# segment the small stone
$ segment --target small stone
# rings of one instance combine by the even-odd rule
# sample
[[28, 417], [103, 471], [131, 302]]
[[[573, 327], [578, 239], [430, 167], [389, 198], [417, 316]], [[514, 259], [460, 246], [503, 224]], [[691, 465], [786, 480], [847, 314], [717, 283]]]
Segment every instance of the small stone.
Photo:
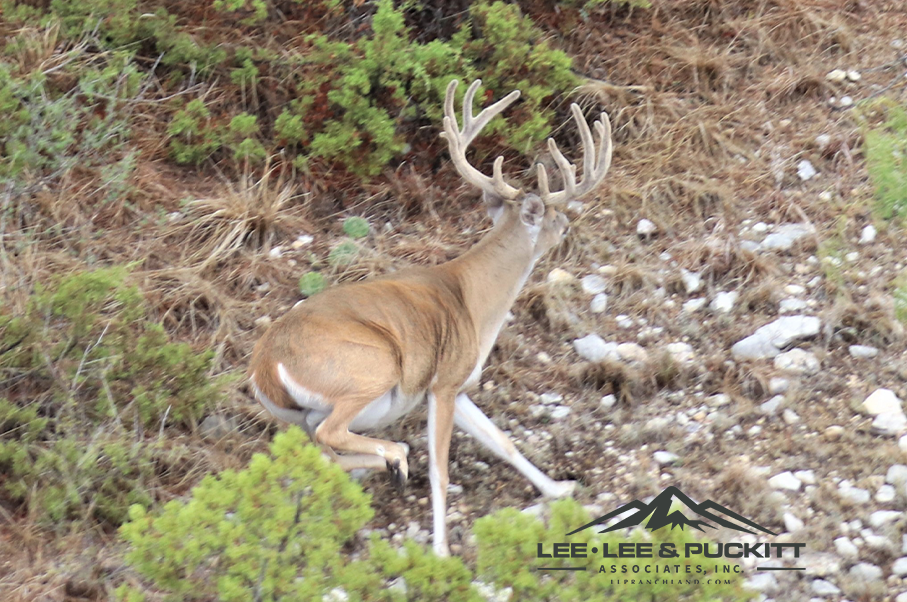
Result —
[[903, 487], [907, 482], [907, 466], [900, 464], [891, 465], [886, 473], [885, 482], [898, 487]]
[[658, 451], [653, 454], [654, 459], [657, 463], [662, 466], [672, 464], [680, 458], [676, 454], [666, 451]]
[[816, 579], [811, 583], [811, 588], [814, 593], [820, 596], [832, 596], [840, 594], [841, 590], [836, 586], [830, 582], [822, 579]]
[[730, 291], [728, 292], [720, 292], [716, 293], [712, 301], [709, 305], [709, 308], [716, 313], [727, 313], [731, 312], [739, 295], [738, 291]]
[[907, 575], [907, 557], [903, 557], [896, 560], [892, 564], [891, 568], [891, 572], [896, 575], [902, 577]]
[[804, 159], [800, 161], [797, 165], [797, 171], [799, 178], [803, 181], [807, 181], [815, 177], [818, 173], [812, 164], [809, 160]]
[[813, 234], [815, 230], [812, 226], [805, 224], [785, 224], [778, 226], [774, 232], [770, 234], [759, 244], [759, 248], [763, 250], [789, 250], [795, 242], [806, 236]]
[[870, 500], [870, 494], [868, 490], [854, 487], [839, 488], [839, 494], [845, 499], [855, 504], [860, 505], [868, 503]]
[[801, 481], [795, 477], [791, 471], [785, 471], [774, 476], [768, 479], [768, 485], [774, 489], [781, 489], [791, 491], [798, 491], [802, 485]]
[[818, 373], [820, 369], [820, 363], [817, 357], [813, 353], [797, 348], [777, 355], [774, 360], [774, 365], [776, 369], [793, 374], [805, 374], [810, 375]]
[[406, 583], [404, 577], [399, 577], [387, 583], [387, 591], [395, 592], [405, 599], [408, 591]]
[[903, 512], [887, 510], [879, 510], [870, 514], [869, 521], [870, 525], [875, 528], [880, 528], [886, 524], [896, 520], [904, 515]]
[[775, 415], [778, 411], [781, 405], [784, 401], [784, 397], [781, 395], [777, 395], [760, 405], [760, 410], [763, 414], [770, 415]]
[[767, 572], [753, 574], [753, 576], [745, 580], [743, 584], [744, 588], [764, 594], [771, 594], [778, 591], [778, 583], [776, 577], [772, 574]]
[[315, 237], [305, 234], [303, 234], [298, 236], [291, 244], [292, 249], [299, 249], [312, 243]]
[[825, 429], [824, 434], [827, 439], [831, 441], [835, 441], [839, 439], [844, 433], [845, 429], [838, 425], [831, 425]]
[[815, 485], [817, 481], [813, 470], [810, 469], [806, 470], [794, 471], [794, 476], [798, 478], [802, 482], [806, 485]]
[[844, 82], [847, 77], [847, 72], [841, 69], [834, 69], [827, 74], [826, 77], [827, 80], [833, 83], [840, 83]]
[[647, 219], [643, 218], [638, 222], [636, 231], [639, 236], [647, 237], [653, 234], [657, 231], [656, 225], [651, 221]]
[[700, 274], [696, 272], [691, 272], [685, 269], [681, 269], [681, 279], [688, 294], [696, 292], [700, 290], [702, 286], [702, 279]]
[[620, 357], [617, 352], [617, 344], [605, 342], [598, 334], [591, 334], [573, 341], [573, 345], [576, 352], [582, 358], [592, 362], [600, 362], [606, 359], [614, 361], [619, 361]]
[[847, 70], [847, 79], [852, 82], [856, 82], [860, 81], [862, 77], [860, 72], [855, 70]]
[[282, 247], [280, 246], [275, 246], [268, 253], [269, 257], [274, 258], [280, 258], [282, 255]]
[[561, 420], [565, 418], [570, 414], [571, 410], [570, 406], [558, 405], [550, 410], [549, 415], [552, 420]]
[[721, 394], [716, 394], [709, 397], [705, 400], [707, 404], [713, 407], [720, 407], [726, 405], [730, 403], [730, 398], [727, 394], [719, 393]]
[[549, 405], [560, 403], [563, 399], [562, 395], [556, 392], [547, 392], [539, 395], [539, 400], [542, 404]]
[[345, 590], [341, 588], [334, 588], [329, 592], [322, 597], [322, 602], [348, 602], [349, 596]]
[[831, 136], [827, 134], [819, 134], [815, 139], [815, 145], [820, 151], [824, 151], [828, 147], [831, 142]]
[[665, 349], [674, 361], [681, 363], [692, 363], [695, 359], [695, 352], [693, 348], [690, 344], [682, 342], [674, 342], [665, 346]]
[[593, 313], [602, 313], [606, 311], [608, 302], [608, 296], [604, 293], [598, 293], [592, 298], [590, 305], [590, 311]]
[[254, 322], [255, 326], [262, 328], [266, 328], [270, 326], [272, 322], [270, 316], [265, 315], [255, 319]]
[[648, 354], [644, 348], [636, 343], [623, 343], [616, 346], [616, 351], [622, 361], [643, 363], [648, 360]]
[[575, 279], [573, 275], [566, 271], [560, 268], [555, 268], [548, 273], [547, 280], [549, 283], [558, 284], [563, 284], [571, 282]]
[[605, 409], [609, 409], [613, 407], [616, 403], [616, 398], [612, 393], [607, 395], [603, 396], [600, 402], [600, 406]]
[[786, 512], [783, 516], [783, 521], [787, 532], [792, 533], [798, 531], [804, 527], [804, 522], [790, 512]]
[[615, 321], [618, 327], [624, 329], [628, 329], [634, 327], [634, 321], [629, 316], [625, 315], [619, 315], [615, 317]]
[[898, 446], [901, 451], [903, 452], [907, 452], [907, 435], [903, 435], [905, 436], [900, 437], [898, 442]]
[[898, 436], [907, 431], [907, 416], [902, 412], [892, 412], [877, 415], [873, 421], [872, 425], [872, 429], [875, 433], [886, 436]]
[[849, 538], [845, 537], [840, 537], [834, 540], [835, 550], [842, 556], [846, 558], [857, 558], [859, 554], [859, 550]]
[[895, 602], [907, 602], [907, 591], [906, 591], [897, 595], [894, 601]]
[[795, 296], [802, 295], [806, 292], [806, 288], [804, 286], [796, 284], [789, 284], [784, 287], [784, 290], [787, 294]]
[[803, 300], [795, 298], [789, 298], [781, 301], [779, 305], [779, 312], [783, 314], [787, 314], [801, 312], [807, 308], [807, 303]]
[[604, 292], [606, 288], [606, 280], [600, 276], [593, 273], [582, 278], [581, 285], [584, 292], [591, 295], [596, 295]]
[[782, 317], [757, 329], [753, 334], [739, 341], [732, 346], [732, 352], [735, 358], [739, 360], [772, 358], [778, 355], [784, 347], [795, 341], [815, 336], [820, 332], [821, 322], [818, 317], [796, 315]]
[[852, 263], [855, 262], [859, 259], [859, 253], [855, 251], [851, 252], [850, 252], [845, 255], [845, 260]]
[[895, 500], [896, 496], [896, 491], [894, 487], [888, 484], [880, 486], [874, 498], [877, 502], [882, 503], [889, 503]]
[[683, 313], [694, 313], [700, 310], [706, 305], [707, 299], [701, 297], [691, 299], [683, 303], [682, 308]]
[[851, 356], [857, 359], [864, 359], [873, 358], [877, 356], [879, 352], [878, 348], [870, 346], [860, 345], [851, 345], [848, 349]]
[[789, 408], [785, 408], [782, 413], [782, 419], [786, 424], [791, 425], [797, 423], [800, 419], [798, 415], [794, 411]]
[[848, 95], [846, 95], [840, 98], [840, 106], [844, 108], [848, 108], [854, 104], [853, 98]]
[[769, 226], [765, 223], [760, 221], [754, 224], [751, 228], [753, 232], [761, 234], [765, 233], [769, 230]]
[[849, 572], [851, 578], [866, 582], [872, 582], [881, 581], [883, 572], [881, 568], [875, 565], [868, 563], [857, 563], [859, 564], [852, 566]]
[[769, 393], [773, 395], [783, 394], [789, 389], [790, 383], [788, 379], [780, 377], [772, 377], [769, 382]]
[[860, 236], [859, 243], [864, 245], [873, 243], [875, 240], [877, 235], [877, 231], [875, 227], [870, 224], [863, 228]]
[[903, 412], [901, 401], [892, 390], [884, 388], [879, 388], [869, 395], [863, 402], [863, 408], [869, 414], [875, 416], [885, 413]]

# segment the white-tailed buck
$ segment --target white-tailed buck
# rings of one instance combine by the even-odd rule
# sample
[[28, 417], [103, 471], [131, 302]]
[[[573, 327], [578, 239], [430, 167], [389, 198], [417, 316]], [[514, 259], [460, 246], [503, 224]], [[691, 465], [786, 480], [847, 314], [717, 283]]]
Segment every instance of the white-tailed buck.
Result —
[[465, 150], [483, 127], [520, 96], [516, 90], [473, 117], [473, 99], [481, 81], [472, 82], [464, 96], [463, 129], [459, 129], [453, 103], [458, 82], [454, 80], [447, 87], [443, 137], [447, 140], [453, 164], [464, 179], [481, 190], [494, 226], [473, 248], [452, 261], [434, 267], [413, 267], [382, 277], [331, 288], [300, 303], [275, 322], [254, 348], [249, 372], [256, 397], [275, 416], [303, 427], [317, 443], [347, 470], [362, 468], [388, 470], [399, 488], [404, 485], [408, 474], [407, 445], [357, 434], [382, 428], [400, 419], [425, 399], [428, 404], [429, 472], [433, 513], [433, 548], [438, 555], [448, 555], [446, 508], [449, 446], [454, 423], [525, 475], [546, 497], [571, 495], [576, 483], [552, 480], [527, 460], [516, 447], [464, 393], [476, 384], [507, 314], [538, 259], [565, 236], [568, 220], [553, 207], [587, 194], [601, 182], [611, 162], [611, 126], [605, 113], [594, 124], [598, 145], [577, 104], [571, 107], [584, 146], [583, 179], [577, 183], [576, 169], [549, 138], [548, 145], [564, 181], [564, 190], [550, 192], [545, 167], [538, 165], [538, 195], [524, 192], [503, 181], [501, 156], [495, 160], [491, 178], [468, 163]]

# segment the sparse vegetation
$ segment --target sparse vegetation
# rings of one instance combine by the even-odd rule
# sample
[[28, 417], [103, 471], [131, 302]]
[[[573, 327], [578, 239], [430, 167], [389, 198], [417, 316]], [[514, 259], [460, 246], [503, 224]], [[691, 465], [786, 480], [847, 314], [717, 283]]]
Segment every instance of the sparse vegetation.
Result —
[[898, 103], [880, 103], [879, 108], [887, 108], [887, 119], [882, 127], [869, 130], [866, 134], [866, 151], [867, 167], [875, 189], [878, 212], [885, 219], [907, 216], [907, 109]]

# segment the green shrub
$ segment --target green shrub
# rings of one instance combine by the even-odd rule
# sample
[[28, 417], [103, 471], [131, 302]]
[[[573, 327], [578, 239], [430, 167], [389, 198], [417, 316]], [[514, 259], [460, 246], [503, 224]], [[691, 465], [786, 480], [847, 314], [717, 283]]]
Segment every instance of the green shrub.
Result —
[[326, 283], [322, 274], [318, 272], [308, 272], [299, 279], [299, 289], [301, 293], [307, 297], [311, 296], [325, 289]]
[[865, 139], [867, 166], [876, 194], [878, 211], [884, 219], [907, 216], [907, 108], [888, 102], [888, 119], [882, 127], [869, 130], [866, 134]]
[[349, 237], [354, 239], [363, 238], [367, 236], [369, 232], [369, 224], [367, 220], [357, 216], [346, 218], [343, 223], [343, 230]]
[[[512, 600], [582, 602], [589, 600], [629, 601], [642, 600], [709, 602], [750, 599], [740, 590], [740, 576], [727, 577], [735, 584], [696, 585], [679, 583], [613, 585], [611, 579], [598, 573], [595, 558], [588, 558], [592, 571], [545, 574], [535, 571], [537, 543], [563, 542], [565, 533], [590, 520], [578, 503], [569, 499], [553, 503], [547, 527], [536, 517], [508, 508], [475, 522], [479, 566], [476, 575], [457, 558], [441, 558], [411, 540], [398, 549], [374, 535], [368, 542], [351, 543], [354, 535], [372, 517], [368, 497], [335, 464], [329, 463], [296, 426], [274, 437], [270, 456], [256, 455], [246, 470], [206, 477], [187, 500], [172, 501], [159, 510], [150, 512], [137, 505], [130, 509], [130, 520], [120, 530], [130, 547], [125, 559], [147, 580], [148, 588], [124, 586], [118, 592], [122, 599], [139, 599], [147, 591], [162, 592], [177, 600], [348, 600], [476, 601], [484, 599], [473, 584], [477, 577], [497, 590], [512, 588]], [[628, 541], [671, 542], [680, 547], [692, 537], [678, 530], [646, 535], [635, 531]], [[572, 542], [592, 544], [628, 542], [615, 534], [603, 537], [589, 530], [570, 538]], [[717, 560], [695, 561], [710, 570]], [[545, 561], [546, 566], [565, 566], [563, 560]], [[643, 563], [646, 559], [621, 559], [628, 564]], [[689, 561], [678, 559], [670, 564], [686, 565]], [[575, 566], [576, 558], [565, 561]]]

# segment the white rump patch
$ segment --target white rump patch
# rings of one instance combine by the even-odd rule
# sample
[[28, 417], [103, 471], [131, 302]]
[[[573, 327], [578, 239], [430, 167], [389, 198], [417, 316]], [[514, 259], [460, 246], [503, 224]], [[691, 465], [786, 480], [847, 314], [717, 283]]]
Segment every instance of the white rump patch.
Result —
[[289, 374], [285, 367], [282, 363], [277, 363], [277, 370], [281, 383], [299, 407], [306, 409], [329, 413], [332, 408], [323, 402], [323, 398], [319, 395], [307, 389], [296, 382]]

